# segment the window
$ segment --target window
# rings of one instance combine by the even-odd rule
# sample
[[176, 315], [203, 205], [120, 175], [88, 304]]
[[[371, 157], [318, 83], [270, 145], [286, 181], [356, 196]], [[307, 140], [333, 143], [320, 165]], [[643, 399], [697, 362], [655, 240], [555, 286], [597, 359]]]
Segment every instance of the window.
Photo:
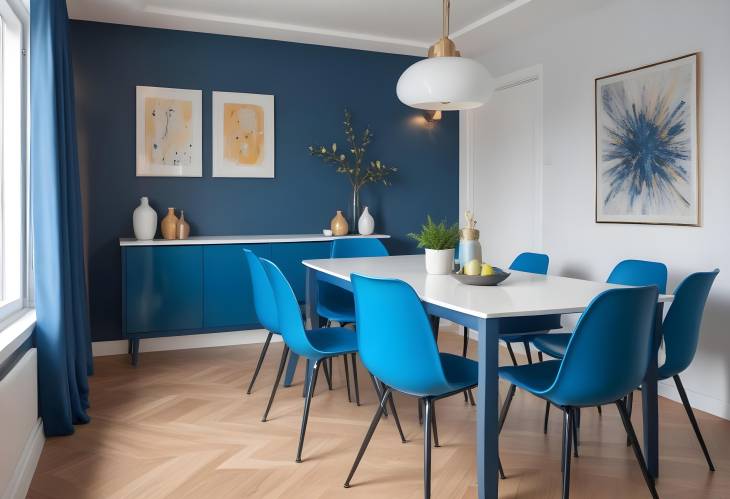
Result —
[[19, 0], [0, 0], [0, 321], [27, 305], [28, 276], [27, 267], [27, 174], [27, 100], [26, 88], [27, 76], [24, 53], [27, 16], [24, 5]]

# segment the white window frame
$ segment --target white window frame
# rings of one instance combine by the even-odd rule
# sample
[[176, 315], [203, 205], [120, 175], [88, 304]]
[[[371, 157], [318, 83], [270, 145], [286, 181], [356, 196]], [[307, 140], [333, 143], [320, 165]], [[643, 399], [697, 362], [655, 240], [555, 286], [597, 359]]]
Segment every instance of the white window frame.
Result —
[[[22, 0], [0, 0], [0, 14], [7, 29], [12, 31], [14, 37], [4, 37], [0, 54], [3, 64], [3, 72], [0, 76], [3, 80], [3, 90], [7, 89], [9, 81], [20, 93], [21, 98], [11, 103], [17, 106], [20, 117], [16, 140], [20, 140], [19, 161], [22, 166], [10, 183], [18, 187], [17, 191], [12, 192], [14, 205], [20, 207], [19, 219], [13, 219], [13, 232], [21, 234], [20, 245], [13, 256], [18, 288], [16, 298], [0, 305], [0, 334], [10, 330], [13, 319], [25, 315], [22, 309], [33, 306], [32, 292], [31, 249], [29, 242], [30, 227], [29, 206], [29, 151], [28, 146], [30, 114], [28, 85], [29, 81], [28, 49], [29, 43], [29, 15], [27, 4]], [[17, 75], [7, 73], [6, 54], [19, 58], [11, 63], [21, 68], [17, 80], [6, 79]], [[7, 282], [5, 275], [0, 275], [3, 288]], [[3, 209], [2, 217], [14, 214]], [[5, 230], [7, 217], [0, 226], [0, 230]], [[0, 152], [5, 160], [5, 152], [0, 145]], [[3, 265], [4, 272], [9, 266], [6, 260]], [[7, 186], [3, 180], [3, 197]], [[6, 258], [1, 250], [0, 257]], [[5, 180], [5, 173], [0, 172]]]

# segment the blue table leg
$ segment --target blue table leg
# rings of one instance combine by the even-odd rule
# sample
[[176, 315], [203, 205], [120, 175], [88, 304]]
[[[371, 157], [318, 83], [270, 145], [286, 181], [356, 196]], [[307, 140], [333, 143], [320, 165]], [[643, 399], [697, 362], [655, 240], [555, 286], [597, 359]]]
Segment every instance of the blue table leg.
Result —
[[659, 474], [658, 426], [659, 428], [658, 409], [658, 367], [657, 363], [658, 351], [662, 338], [663, 304], [658, 304], [656, 314], [652, 351], [648, 368], [642, 388], [643, 438], [643, 444], [644, 454], [648, 469], [653, 477], [658, 478]]
[[[306, 272], [306, 315], [309, 320], [310, 327], [314, 328], [319, 327], [320, 320], [317, 311], [317, 300], [318, 296], [317, 289], [317, 271], [307, 267]], [[291, 386], [296, 367], [298, 362], [299, 356], [292, 352], [289, 357], [284, 383], [285, 388]], [[310, 370], [307, 370], [305, 377], [305, 382], [304, 386], [306, 387]]]
[[478, 344], [479, 358], [477, 416], [477, 463], [478, 495], [479, 499], [496, 499], [498, 495], [498, 412], [499, 398], [498, 367], [498, 324], [496, 320], [479, 319], [478, 328]]

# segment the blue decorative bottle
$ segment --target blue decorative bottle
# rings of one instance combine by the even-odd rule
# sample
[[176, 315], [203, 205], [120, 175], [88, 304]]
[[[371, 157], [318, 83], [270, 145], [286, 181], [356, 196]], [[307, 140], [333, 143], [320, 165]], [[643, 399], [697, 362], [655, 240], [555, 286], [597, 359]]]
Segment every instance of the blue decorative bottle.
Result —
[[470, 211], [466, 211], [465, 216], [467, 223], [467, 227], [460, 230], [459, 252], [458, 257], [460, 267], [463, 268], [470, 260], [478, 260], [481, 265], [482, 259], [482, 249], [479, 240], [479, 230], [475, 229], [476, 221]]

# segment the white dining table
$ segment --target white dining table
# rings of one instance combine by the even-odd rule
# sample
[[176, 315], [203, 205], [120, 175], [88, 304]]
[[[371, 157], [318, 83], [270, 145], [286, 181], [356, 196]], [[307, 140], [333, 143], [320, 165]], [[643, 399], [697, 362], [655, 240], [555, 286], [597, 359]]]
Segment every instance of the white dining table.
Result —
[[[496, 286], [485, 287], [464, 285], [448, 275], [430, 275], [425, 272], [424, 254], [399, 256], [308, 260], [302, 262], [307, 270], [307, 314], [310, 324], [318, 325], [317, 304], [317, 282], [327, 282], [351, 291], [350, 275], [354, 273], [375, 277], [399, 279], [409, 284], [420, 297], [428, 314], [451, 321], [477, 331], [478, 337], [477, 460], [478, 498], [498, 498], [498, 348], [499, 338], [505, 335], [552, 329], [558, 327], [554, 317], [583, 312], [597, 294], [620, 285], [549, 275], [541, 275], [513, 271], [507, 280]], [[658, 477], [658, 427], [656, 359], [652, 359], [643, 385], [644, 453], [651, 473]], [[663, 303], [671, 301], [672, 295], [659, 295], [655, 334], [655, 357], [661, 335], [661, 311]], [[294, 357], [289, 366], [287, 383], [290, 383], [296, 361]]]

